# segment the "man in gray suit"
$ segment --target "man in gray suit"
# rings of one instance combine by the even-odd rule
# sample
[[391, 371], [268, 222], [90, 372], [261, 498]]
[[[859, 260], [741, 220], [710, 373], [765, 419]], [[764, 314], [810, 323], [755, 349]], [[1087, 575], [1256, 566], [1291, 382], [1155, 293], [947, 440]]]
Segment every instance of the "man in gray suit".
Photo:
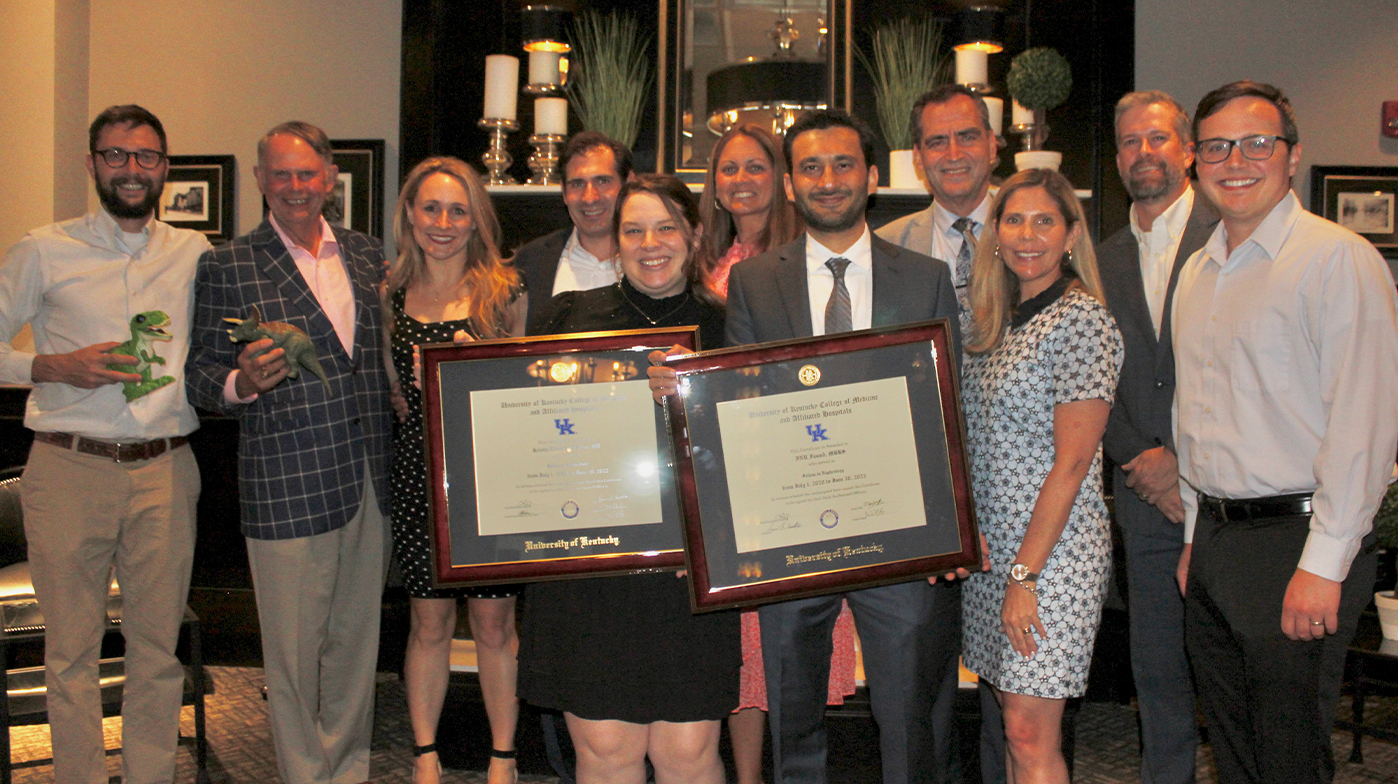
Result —
[[[865, 221], [866, 198], [878, 187], [871, 130], [859, 119], [834, 110], [815, 112], [799, 120], [786, 134], [784, 147], [790, 171], [784, 185], [808, 229], [792, 243], [735, 266], [729, 283], [726, 342], [731, 346], [816, 335], [944, 317], [952, 320], [954, 344], [959, 348], [954, 289], [949, 268], [921, 254], [899, 248], [871, 235]], [[947, 733], [934, 733], [929, 717], [951, 712], [935, 710], [936, 693], [948, 667], [955, 669], [960, 642], [959, 597], [956, 584], [917, 581], [844, 593], [854, 613], [861, 640], [874, 717], [879, 727], [883, 780], [889, 783], [944, 781], [947, 771]], [[826, 779], [826, 735], [824, 717], [833, 625], [841, 608], [841, 594], [765, 605], [760, 612], [775, 774], [778, 782], [823, 783]]]
[[1132, 666], [1140, 713], [1143, 784], [1181, 784], [1194, 781], [1197, 738], [1195, 698], [1184, 646], [1184, 605], [1173, 578], [1183, 545], [1183, 513], [1173, 441], [1171, 408], [1175, 387], [1169, 312], [1179, 272], [1189, 256], [1206, 242], [1219, 218], [1205, 199], [1196, 196], [1187, 178], [1194, 148], [1188, 115], [1167, 93], [1152, 91], [1129, 93], [1118, 102], [1115, 113], [1118, 171], [1133, 200], [1129, 224], [1098, 245], [1097, 255], [1107, 301], [1125, 340], [1126, 357], [1104, 441], [1105, 454], [1115, 463], [1114, 486], [1116, 518], [1125, 540]]
[[975, 245], [985, 227], [991, 203], [990, 177], [997, 164], [999, 141], [990, 126], [988, 110], [983, 100], [964, 86], [952, 84], [937, 88], [921, 96], [909, 112], [915, 151], [935, 200], [927, 208], [882, 226], [876, 234], [887, 241], [946, 262], [954, 277], [962, 328], [968, 327], [967, 287]]

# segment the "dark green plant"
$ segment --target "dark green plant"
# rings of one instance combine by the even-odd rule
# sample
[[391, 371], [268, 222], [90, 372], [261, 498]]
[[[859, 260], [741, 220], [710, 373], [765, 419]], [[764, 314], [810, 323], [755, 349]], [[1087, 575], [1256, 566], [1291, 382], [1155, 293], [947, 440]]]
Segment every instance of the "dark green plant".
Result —
[[870, 54], [857, 47], [854, 52], [873, 80], [880, 126], [890, 150], [912, 149], [914, 141], [908, 119], [908, 110], [922, 94], [950, 80], [952, 65], [950, 56], [942, 47], [943, 22], [925, 16], [901, 18], [880, 26], [872, 33]]
[[633, 146], [640, 131], [642, 109], [650, 94], [654, 73], [648, 50], [652, 36], [642, 35], [636, 16], [622, 11], [603, 14], [589, 9], [576, 19], [573, 33], [574, 49], [567, 90], [569, 100], [586, 130], [599, 131], [629, 146]]
[[1072, 87], [1072, 75], [1070, 63], [1057, 51], [1048, 47], [1036, 47], [1024, 51], [1013, 58], [1006, 81], [1010, 93], [1025, 109], [1038, 110], [1052, 109], [1066, 102]]

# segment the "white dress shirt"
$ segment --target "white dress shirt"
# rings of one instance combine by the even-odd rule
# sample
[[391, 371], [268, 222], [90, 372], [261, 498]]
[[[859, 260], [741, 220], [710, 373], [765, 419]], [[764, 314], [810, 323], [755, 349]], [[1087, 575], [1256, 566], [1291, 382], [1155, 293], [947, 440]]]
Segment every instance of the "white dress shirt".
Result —
[[563, 292], [589, 290], [612, 285], [620, 281], [620, 270], [615, 258], [600, 260], [583, 246], [579, 239], [578, 230], [574, 228], [561, 254], [554, 282], [553, 295], [555, 296]]
[[1174, 262], [1194, 204], [1195, 195], [1191, 187], [1187, 186], [1182, 195], [1169, 207], [1157, 216], [1149, 228], [1144, 229], [1139, 225], [1136, 208], [1130, 209], [1130, 229], [1137, 242], [1139, 260], [1147, 303], [1157, 339], [1159, 337], [1165, 299]]
[[1205, 247], [1192, 256], [1180, 274], [1173, 321], [1177, 384], [1175, 422], [1185, 519], [1185, 542], [1191, 541], [1198, 510], [1194, 489], [1213, 496], [1238, 499], [1314, 491], [1310, 532], [1298, 567], [1327, 579], [1343, 581], [1389, 482], [1398, 443], [1398, 299], [1389, 269], [1373, 246], [1356, 234], [1305, 211], [1294, 194], [1289, 192], [1250, 236], [1229, 255], [1225, 225], [1220, 223]]
[[807, 279], [813, 336], [825, 335], [825, 311], [834, 287], [834, 274], [826, 264], [827, 259], [836, 257], [848, 259], [851, 263], [846, 268], [844, 278], [850, 297], [852, 326], [854, 330], [869, 329], [872, 323], [872, 274], [871, 235], [867, 224], [861, 237], [843, 253], [834, 253], [806, 233], [806, 255]]
[[[935, 201], [932, 206], [933, 223], [932, 244], [929, 255], [946, 263], [952, 274], [952, 279], [956, 281], [956, 266], [958, 255], [965, 240], [961, 232], [953, 227], [954, 222], [961, 217], [950, 212]], [[972, 234], [979, 240], [985, 229], [994, 195], [993, 191], [988, 193], [979, 205], [967, 217], [977, 222]]]
[[176, 381], [128, 403], [119, 383], [88, 390], [58, 382], [35, 384], [27, 402], [24, 426], [37, 431], [66, 432], [106, 440], [144, 440], [188, 434], [198, 427], [197, 417], [185, 398], [184, 369], [192, 325], [194, 276], [199, 256], [210, 247], [203, 234], [150, 219], [139, 238], [123, 239], [117, 223], [104, 209], [88, 215], [32, 230], [10, 249], [0, 270], [0, 343], [0, 383], [31, 385], [34, 353], [16, 350], [9, 342], [26, 322], [32, 325], [37, 354], [62, 354], [102, 342], [130, 340], [130, 319], [141, 313], [160, 309], [169, 316], [171, 341], [155, 342], [154, 349], [166, 362], [152, 367], [153, 376], [173, 375]]

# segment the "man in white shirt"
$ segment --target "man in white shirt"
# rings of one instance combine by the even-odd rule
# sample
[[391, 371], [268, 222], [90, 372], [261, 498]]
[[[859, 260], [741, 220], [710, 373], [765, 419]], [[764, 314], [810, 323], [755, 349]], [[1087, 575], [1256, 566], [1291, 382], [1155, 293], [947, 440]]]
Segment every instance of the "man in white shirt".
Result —
[[999, 141], [990, 126], [988, 109], [983, 100], [965, 86], [952, 84], [939, 87], [921, 96], [909, 112], [915, 151], [933, 196], [933, 203], [925, 209], [889, 223], [876, 231], [879, 237], [946, 263], [954, 276], [963, 333], [969, 325], [968, 282], [976, 242], [983, 232], [991, 203], [991, 175], [998, 162]]
[[632, 152], [623, 144], [597, 131], [583, 131], [570, 138], [560, 153], [560, 167], [564, 173], [562, 192], [573, 226], [537, 238], [518, 249], [513, 262], [523, 278], [530, 294], [528, 320], [531, 324], [553, 296], [567, 291], [592, 289], [615, 284], [620, 280], [613, 226], [616, 199], [623, 183], [632, 176]]
[[1125, 339], [1126, 357], [1102, 447], [1114, 464], [1115, 514], [1125, 543], [1132, 667], [1140, 712], [1143, 784], [1187, 784], [1194, 781], [1198, 734], [1193, 686], [1184, 645], [1184, 606], [1173, 577], [1183, 546], [1183, 519], [1171, 419], [1174, 392], [1174, 361], [1168, 316], [1173, 286], [1186, 259], [1203, 245], [1219, 219], [1205, 198], [1196, 198], [1187, 175], [1194, 158], [1190, 119], [1183, 109], [1163, 91], [1130, 92], [1117, 103], [1115, 118], [1118, 171], [1133, 201], [1128, 224], [1096, 247], [1106, 300]]
[[[323, 129], [295, 120], [272, 128], [258, 143], [255, 175], [270, 216], [251, 232], [202, 256], [198, 267], [195, 327], [187, 370], [189, 395], [202, 407], [236, 417], [240, 423], [239, 484], [241, 519], [258, 608], [271, 725], [281, 779], [288, 784], [368, 781], [382, 585], [387, 569], [388, 462], [390, 423], [378, 286], [385, 276], [381, 243], [368, 235], [328, 224], [321, 211], [337, 180], [332, 149]], [[265, 339], [244, 345], [230, 341], [227, 320], [246, 319], [255, 306], [264, 321], [286, 322], [308, 333], [327, 381], [307, 371], [290, 380], [286, 355]]]
[[1186, 640], [1221, 782], [1329, 782], [1335, 772], [1329, 743], [1346, 649], [1373, 586], [1376, 560], [1372, 518], [1388, 485], [1398, 444], [1398, 326], [1393, 278], [1378, 252], [1360, 236], [1305, 211], [1290, 188], [1302, 156], [1291, 106], [1280, 89], [1244, 80], [1219, 88], [1202, 98], [1194, 119], [1199, 187], [1223, 218], [1203, 249], [1192, 256], [1180, 276], [1173, 316], [1177, 379], [1176, 432], [1186, 544], [1178, 570], [1186, 597]]
[[[785, 187], [808, 229], [793, 242], [732, 267], [727, 302], [726, 343], [731, 346], [841, 332], [936, 318], [952, 318], [954, 342], [960, 352], [954, 289], [947, 266], [871, 235], [865, 220], [867, 197], [877, 188], [878, 172], [873, 163], [873, 134], [863, 122], [841, 111], [810, 112], [788, 130], [783, 144], [790, 170]], [[959, 584], [920, 580], [844, 593], [854, 613], [870, 687], [872, 711], [879, 728], [883, 782], [942, 782], [947, 775], [948, 727], [934, 727], [937, 717], [950, 717], [950, 705], [939, 705], [939, 686], [954, 677], [960, 646]], [[825, 707], [833, 626], [841, 608], [841, 594], [764, 605], [759, 610], [776, 780], [784, 783], [824, 783], [826, 774]]]
[[[24, 475], [22, 499], [32, 581], [45, 624], [45, 672], [55, 780], [91, 784], [108, 782], [97, 665], [113, 563], [124, 596], [122, 631], [126, 641], [122, 737], [122, 781], [143, 784], [173, 780], [184, 672], [174, 653], [190, 580], [201, 477], [185, 436], [198, 427], [197, 415], [186, 399], [183, 378], [192, 325], [192, 291], [197, 259], [210, 247], [204, 235], [153, 219], [168, 169], [166, 135], [159, 119], [138, 105], [110, 106], [91, 123], [87, 164], [102, 206], [92, 214], [33, 230], [8, 251], [0, 275], [0, 366], [0, 383], [32, 385], [24, 423], [36, 433]], [[37, 354], [16, 351], [9, 342], [26, 322], [32, 324]]]

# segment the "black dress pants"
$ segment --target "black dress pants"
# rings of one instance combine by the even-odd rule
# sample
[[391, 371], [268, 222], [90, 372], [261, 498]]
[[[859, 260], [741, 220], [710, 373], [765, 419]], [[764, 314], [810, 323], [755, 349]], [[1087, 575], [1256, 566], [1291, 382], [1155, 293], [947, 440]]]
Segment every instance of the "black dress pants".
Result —
[[1221, 784], [1328, 784], [1335, 773], [1330, 741], [1347, 649], [1355, 633], [1359, 614], [1367, 604], [1375, 580], [1376, 558], [1375, 537], [1370, 533], [1342, 585], [1338, 632], [1317, 641], [1291, 641], [1281, 631], [1282, 602], [1309, 534], [1309, 514], [1226, 523], [1201, 506], [1194, 535], [1186, 602], [1186, 643], [1207, 725]]

